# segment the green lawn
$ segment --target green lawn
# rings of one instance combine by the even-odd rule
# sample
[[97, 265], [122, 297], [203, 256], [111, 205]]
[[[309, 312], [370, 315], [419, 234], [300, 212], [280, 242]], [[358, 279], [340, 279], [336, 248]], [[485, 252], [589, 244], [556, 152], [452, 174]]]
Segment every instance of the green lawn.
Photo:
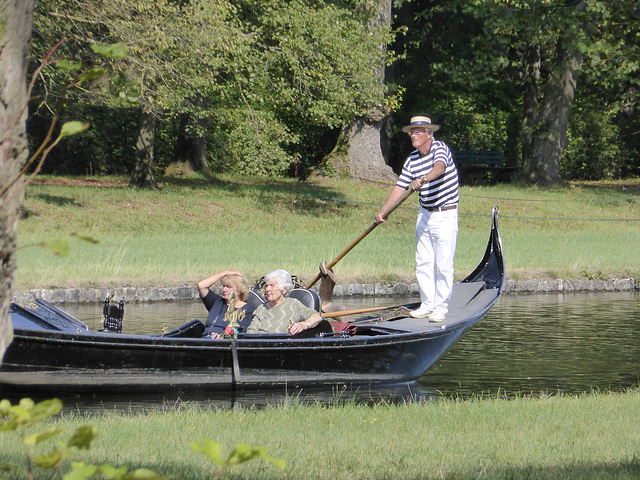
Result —
[[[96, 428], [98, 436], [88, 451], [72, 451], [72, 458], [95, 464], [129, 465], [133, 468], [146, 467], [169, 478], [202, 480], [214, 478], [215, 467], [205, 456], [191, 451], [190, 442], [209, 438], [221, 443], [224, 458], [240, 442], [266, 448], [270, 456], [287, 460], [285, 470], [281, 471], [261, 460], [253, 460], [231, 470], [224, 478], [245, 479], [372, 479], [454, 479], [463, 480], [480, 479], [640, 479], [640, 391], [617, 394], [596, 394], [577, 396], [502, 398], [480, 398], [462, 401], [453, 399], [398, 405], [382, 404], [371, 406], [350, 404], [327, 407], [297, 405], [294, 399], [290, 405], [263, 409], [215, 410], [186, 405], [163, 412], [128, 414], [107, 413], [99, 416], [66, 415], [29, 432], [54, 426], [69, 434], [79, 426], [89, 424]], [[16, 432], [1, 432], [0, 437], [0, 463], [25, 464]], [[38, 446], [37, 451], [49, 451], [52, 440]], [[60, 469], [69, 469], [66, 462]]]
[[[82, 178], [38, 177], [38, 183], [27, 186], [19, 230], [19, 267], [13, 289], [115, 286], [175, 286], [191, 284], [212, 272], [231, 267], [240, 269], [253, 281], [271, 269], [284, 268], [306, 281], [314, 277], [322, 260], [329, 262], [368, 228], [392, 186], [373, 183], [326, 179], [301, 182], [222, 175], [213, 177], [163, 178], [160, 191], [128, 189], [124, 178]], [[463, 279], [481, 259], [488, 237], [491, 207], [498, 205], [501, 213], [500, 227], [504, 246], [508, 278], [520, 279], [558, 277], [567, 279], [640, 276], [640, 245], [640, 180], [607, 184], [576, 185], [560, 188], [544, 188], [514, 184], [460, 188], [460, 228], [456, 257], [456, 276]], [[338, 283], [414, 281], [413, 232], [418, 201], [414, 194], [390, 218], [388, 222], [376, 228], [334, 267]], [[68, 256], [56, 256], [37, 246], [66, 240], [71, 247]], [[71, 234], [93, 238], [98, 244], [82, 241]]]
[[[640, 479], [640, 391], [570, 396], [452, 399], [397, 405], [299, 405], [294, 398], [288, 405], [263, 409], [214, 410], [185, 404], [165, 411], [126, 414], [113, 412], [97, 416], [65, 415], [42, 425], [68, 432], [87, 423], [95, 426], [99, 435], [89, 451], [73, 452], [74, 459], [90, 463], [147, 467], [169, 478], [211, 479], [217, 468], [203, 456], [190, 450], [191, 441], [208, 438], [221, 442], [224, 455], [241, 442], [266, 448], [271, 456], [287, 460], [284, 472], [258, 459], [232, 469], [224, 478], [247, 479], [373, 479]], [[307, 280], [314, 276], [321, 260], [330, 261], [369, 226], [391, 186], [333, 180], [295, 181], [220, 176], [213, 178], [163, 179], [160, 191], [130, 190], [122, 178], [85, 179], [44, 177], [27, 188], [20, 226], [19, 267], [13, 290], [50, 287], [144, 285], [171, 286], [191, 284], [211, 272], [230, 267], [240, 268], [252, 281], [273, 268], [285, 268]], [[475, 267], [486, 247], [492, 206], [499, 205], [508, 277], [515, 278], [640, 276], [640, 247], [640, 180], [607, 184], [579, 185], [547, 189], [518, 185], [461, 188], [460, 232], [456, 257], [457, 277], [462, 277]], [[417, 198], [412, 198], [383, 225], [378, 227], [334, 268], [339, 283], [382, 281], [413, 281], [413, 234]], [[26, 465], [16, 432], [1, 432], [0, 437], [0, 464]], [[37, 246], [55, 243], [60, 238], [71, 246], [68, 256], [57, 256]], [[36, 447], [42, 451], [51, 449], [51, 440]], [[83, 241], [77, 235], [95, 238], [96, 244]], [[3, 478], [26, 478], [5, 472]]]

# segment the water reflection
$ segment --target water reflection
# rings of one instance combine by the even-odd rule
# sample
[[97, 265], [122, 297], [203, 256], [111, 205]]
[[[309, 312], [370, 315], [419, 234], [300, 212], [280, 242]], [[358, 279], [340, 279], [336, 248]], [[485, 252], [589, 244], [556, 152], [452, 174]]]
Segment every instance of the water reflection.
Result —
[[[250, 407], [263, 407], [300, 404], [311, 405], [331, 405], [356, 403], [361, 405], [400, 404], [408, 402], [422, 402], [431, 401], [439, 397], [438, 392], [430, 388], [414, 384], [401, 384], [378, 387], [364, 387], [352, 388], [344, 387], [329, 389], [306, 389], [290, 391], [282, 390], [275, 390], [217, 393], [219, 392], [196, 393], [185, 395], [112, 395], [95, 395], [55, 396], [62, 400], [64, 413], [98, 414], [107, 411], [117, 411], [121, 413], [138, 413], [149, 410], [158, 411], [165, 411], [196, 406], [204, 408], [229, 409], [229, 410]], [[51, 398], [51, 395], [29, 396], [36, 401]], [[9, 398], [13, 402], [17, 402], [19, 398]]]
[[[489, 314], [465, 336], [417, 382], [410, 385], [321, 391], [306, 390], [293, 392], [269, 391], [187, 397], [143, 398], [128, 398], [72, 399], [79, 405], [89, 408], [170, 408], [195, 402], [225, 408], [240, 406], [277, 404], [289, 402], [318, 403], [341, 401], [355, 401], [363, 403], [394, 402], [431, 399], [442, 395], [465, 397], [487, 394], [519, 395], [564, 393], [568, 394], [629, 388], [640, 385], [640, 295], [635, 292], [624, 293], [517, 295], [503, 296]], [[192, 318], [205, 318], [206, 311], [200, 302], [182, 302], [171, 304], [130, 304], [125, 307], [124, 331], [131, 333], [157, 333], [164, 328], [173, 328]], [[415, 298], [352, 299], [335, 299], [334, 303], [348, 309], [400, 304], [414, 302]], [[101, 305], [70, 305], [62, 307], [94, 329], [100, 327]]]
[[640, 372], [640, 346], [637, 340], [640, 330], [640, 296], [636, 293], [601, 293], [599, 294], [509, 295], [504, 297], [485, 318], [421, 379], [421, 383], [432, 386], [442, 393], [465, 396], [501, 392], [508, 394], [551, 393], [558, 392], [573, 394], [602, 390], [620, 390], [638, 385]]

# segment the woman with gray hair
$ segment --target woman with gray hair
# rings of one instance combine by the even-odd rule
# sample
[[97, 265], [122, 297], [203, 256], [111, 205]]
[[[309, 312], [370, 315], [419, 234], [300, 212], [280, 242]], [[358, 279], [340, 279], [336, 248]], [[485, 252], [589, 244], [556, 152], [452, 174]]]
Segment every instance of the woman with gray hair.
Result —
[[287, 333], [296, 334], [316, 326], [323, 320], [320, 314], [314, 310], [304, 305], [298, 300], [287, 296], [293, 287], [293, 282], [289, 273], [284, 270], [275, 270], [265, 275], [265, 295], [268, 302], [255, 308], [252, 321], [247, 329], [247, 333]]

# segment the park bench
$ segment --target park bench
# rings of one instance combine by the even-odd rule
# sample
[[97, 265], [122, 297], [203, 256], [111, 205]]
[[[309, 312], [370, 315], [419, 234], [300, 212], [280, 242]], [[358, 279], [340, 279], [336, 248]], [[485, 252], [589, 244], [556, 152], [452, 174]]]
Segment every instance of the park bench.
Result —
[[504, 160], [503, 156], [500, 151], [478, 150], [461, 150], [459, 151], [452, 151], [453, 158], [457, 168], [461, 183], [472, 184], [492, 183], [500, 181], [513, 181], [518, 167], [506, 166]]

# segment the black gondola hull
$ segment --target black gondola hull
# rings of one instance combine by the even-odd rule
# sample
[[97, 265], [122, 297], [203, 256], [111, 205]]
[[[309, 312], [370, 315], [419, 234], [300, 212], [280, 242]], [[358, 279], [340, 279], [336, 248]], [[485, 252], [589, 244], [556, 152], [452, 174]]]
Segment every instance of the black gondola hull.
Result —
[[36, 391], [52, 393], [115, 392], [134, 393], [195, 392], [286, 387], [356, 385], [413, 381], [421, 376], [471, 327], [487, 313], [501, 294], [504, 282], [504, 264], [497, 224], [497, 209], [494, 209], [492, 228], [486, 252], [479, 266], [469, 277], [455, 285], [447, 321], [440, 325], [408, 317], [389, 319], [374, 316], [357, 320], [356, 335], [350, 337], [330, 336], [310, 338], [299, 338], [283, 335], [246, 335], [234, 340], [119, 334], [89, 331], [82, 323], [47, 302], [37, 301], [31, 305], [11, 305], [11, 316], [14, 328], [14, 340], [7, 350], [0, 371], [0, 393]]

